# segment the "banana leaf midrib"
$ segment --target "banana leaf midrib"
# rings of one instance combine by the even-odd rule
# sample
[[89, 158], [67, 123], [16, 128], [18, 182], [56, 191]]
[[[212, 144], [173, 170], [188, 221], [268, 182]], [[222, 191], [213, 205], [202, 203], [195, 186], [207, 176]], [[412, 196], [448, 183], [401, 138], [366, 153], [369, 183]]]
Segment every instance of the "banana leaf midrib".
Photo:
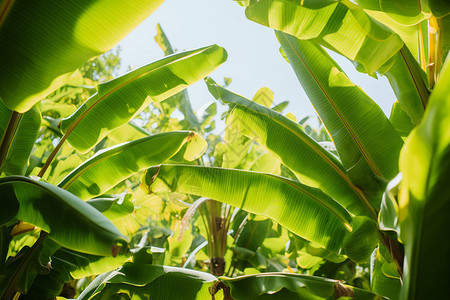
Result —
[[365, 160], [374, 174], [380, 177], [385, 178], [378, 169], [373, 163], [370, 158], [368, 154], [362, 146], [359, 141], [356, 137], [353, 131], [339, 112], [336, 108], [333, 102], [328, 94], [317, 79], [314, 73], [312, 72], [296, 50], [292, 43], [287, 39], [285, 39], [289, 44], [293, 51], [297, 56], [303, 64], [312, 78], [313, 78], [317, 85], [325, 96], [329, 103], [332, 107], [338, 117], [339, 118], [354, 142], [358, 148], [360, 153], [362, 154]]
[[223, 279], [227, 281], [237, 281], [241, 279], [249, 278], [262, 277], [270, 277], [274, 276], [289, 277], [298, 277], [313, 280], [324, 281], [332, 283], [336, 283], [340, 281], [338, 280], [332, 279], [324, 277], [319, 277], [310, 275], [302, 274], [291, 273], [279, 272], [263, 272], [265, 273], [252, 274], [242, 275], [237, 277], [233, 277], [221, 276], [217, 278], [222, 279]]
[[[402, 47], [399, 52], [405, 65], [407, 68], [412, 80], [413, 80], [415, 89], [418, 93], [420, 99], [424, 110], [426, 109], [426, 107], [428, 100], [428, 95], [424, 95], [423, 91], [424, 90], [419, 88], [419, 84], [417, 80], [421, 80], [419, 79], [417, 79], [413, 72], [411, 67], [409, 64], [405, 54], [404, 53], [404, 48]], [[407, 45], [403, 46], [406, 47], [406, 46]]]
[[9, 12], [15, 1], [16, 0], [5, 0], [2, 4], [0, 8], [0, 30]]

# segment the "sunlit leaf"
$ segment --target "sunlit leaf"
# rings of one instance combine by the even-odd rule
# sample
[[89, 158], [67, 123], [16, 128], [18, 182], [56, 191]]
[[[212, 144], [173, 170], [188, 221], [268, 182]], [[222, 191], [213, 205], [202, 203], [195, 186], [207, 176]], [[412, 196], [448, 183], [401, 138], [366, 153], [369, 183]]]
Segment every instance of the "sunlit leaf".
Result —
[[31, 108], [34, 104], [63, 84], [67, 79], [83, 62], [108, 50], [121, 40], [152, 13], [164, 1], [160, 0], [153, 1], [131, 0], [126, 3], [107, 0], [83, 0], [75, 2], [52, 0], [43, 5], [37, 2], [27, 3], [20, 1], [1, 1], [0, 38], [3, 41], [0, 46], [0, 56], [3, 60], [0, 69], [1, 78], [0, 82], [0, 96], [8, 108], [15, 111], [24, 112]]
[[91, 97], [70, 116], [62, 120], [61, 127], [70, 145], [83, 153], [88, 151], [105, 137], [113, 129], [127, 123], [137, 115], [153, 101], [158, 102], [166, 99], [206, 76], [213, 71], [226, 60], [227, 55], [224, 49], [216, 45], [205, 47], [172, 55], [134, 70], [122, 76], [97, 86], [98, 92]]
[[185, 193], [209, 198], [238, 207], [246, 211], [269, 217], [289, 230], [330, 250], [338, 252], [342, 245], [343, 239], [351, 229], [351, 218], [348, 212], [334, 200], [319, 190], [289, 179], [269, 174], [229, 169], [179, 165], [163, 165], [147, 170], [142, 180], [149, 192], [158, 192], [167, 191]]
[[[127, 245], [127, 239], [115, 228], [111, 222], [98, 211], [91, 206], [67, 191], [43, 182], [36, 181], [26, 177], [16, 176], [0, 178], [0, 192], [8, 201], [8, 205], [5, 210], [10, 217], [30, 223], [49, 233], [49, 237], [65, 247], [79, 251], [93, 254], [109, 256], [116, 254], [118, 245]], [[1, 218], [2, 223], [10, 220]]]

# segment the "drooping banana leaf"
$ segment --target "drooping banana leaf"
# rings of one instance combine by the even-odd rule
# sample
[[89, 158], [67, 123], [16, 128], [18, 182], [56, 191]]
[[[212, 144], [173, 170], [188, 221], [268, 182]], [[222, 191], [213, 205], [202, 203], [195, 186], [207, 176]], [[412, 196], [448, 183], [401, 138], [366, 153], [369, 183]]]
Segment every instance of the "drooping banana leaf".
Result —
[[293, 171], [302, 183], [319, 188], [337, 201], [355, 215], [365, 214], [376, 218], [376, 214], [361, 190], [352, 183], [341, 163], [335, 156], [331, 154], [306, 134], [299, 124], [272, 110], [231, 92], [214, 83], [208, 83], [209, 90], [215, 97], [234, 107], [232, 111], [227, 118], [227, 126], [235, 128], [239, 132], [255, 140], [266, 148], [285, 165]]
[[410, 118], [414, 126], [419, 124], [428, 101], [429, 93], [426, 84], [426, 76], [418, 63], [407, 48], [404, 46], [398, 53], [393, 56], [393, 63], [387, 72], [384, 73], [389, 80], [393, 90], [403, 108]]
[[[184, 90], [173, 96], [178, 99], [174, 102], [178, 104], [178, 108], [183, 114], [189, 125], [189, 129], [200, 129], [200, 125], [199, 121], [192, 108], [187, 90]], [[166, 56], [169, 55], [174, 54], [175, 52], [172, 47], [160, 24], [157, 24], [157, 35], [155, 36], [155, 40], [163, 51]]]
[[233, 278], [220, 277], [219, 279], [230, 289], [230, 293], [233, 299], [246, 299], [250, 300], [263, 299], [288, 299], [292, 300], [313, 299], [317, 300], [340, 299], [348, 299], [340, 297], [349, 297], [352, 299], [372, 300], [379, 299], [386, 299], [368, 291], [345, 285], [336, 280], [300, 274], [280, 273], [262, 273], [260, 274], [250, 275]]
[[350, 1], [314, 0], [297, 1], [293, 0], [260, 0], [247, 7], [245, 12], [248, 19], [258, 23], [294, 36], [303, 40], [313, 39], [324, 46], [364, 65], [367, 73], [371, 74], [380, 67], [402, 47], [403, 43], [400, 37], [385, 26], [375, 21], [370, 17], [359, 7]]
[[339, 252], [344, 238], [351, 229], [351, 216], [341, 205], [318, 189], [313, 188], [283, 177], [257, 172], [229, 169], [179, 165], [162, 165], [148, 169], [142, 178], [144, 188], [151, 192], [161, 192], [166, 191], [183, 193], [210, 198], [239, 208], [249, 212], [268, 217], [295, 233], [332, 251]]
[[108, 0], [96, 0], [66, 1], [52, 0], [45, 3], [3, 0], [0, 4], [0, 55], [3, 61], [0, 67], [0, 96], [8, 108], [23, 113], [48, 94], [65, 83], [66, 79], [85, 61], [110, 49], [150, 15], [158, 7], [162, 4], [163, 0], [148, 1], [138, 0], [123, 2]]
[[398, 156], [403, 142], [378, 105], [363, 92], [360, 88], [353, 84], [342, 70], [320, 46], [308, 41], [303, 41], [289, 35], [276, 31], [276, 35], [289, 59], [290, 63], [309, 98], [331, 136], [343, 165], [355, 185], [362, 187], [367, 194], [375, 194], [380, 192], [380, 188], [384, 189], [383, 184], [378, 188], [375, 176], [390, 180], [398, 173]]
[[27, 112], [21, 116], [14, 132], [10, 132], [6, 133], [7, 127], [12, 113], [4, 104], [0, 102], [0, 137], [2, 137], [6, 134], [14, 134], [13, 139], [8, 149], [4, 149], [7, 153], [4, 162], [0, 162], [0, 174], [2, 171], [6, 175], [24, 175], [28, 165], [28, 160], [38, 135], [41, 123], [40, 104], [36, 104]]
[[164, 163], [180, 151], [184, 144], [188, 144], [182, 156], [187, 160], [193, 160], [201, 156], [206, 149], [206, 142], [198, 135], [193, 132], [187, 131], [177, 131], [158, 134], [130, 142], [125, 143], [100, 151], [80, 165], [65, 177], [58, 185], [84, 200], [90, 199], [107, 191], [119, 182], [144, 169], [157, 164]]
[[198, 300], [211, 299], [209, 289], [217, 278], [211, 274], [187, 269], [172, 267], [146, 264], [126, 263], [119, 270], [101, 275], [86, 288], [76, 300], [101, 299], [114, 299], [121, 294], [128, 295], [129, 298], [149, 298], [153, 300], [181, 299], [191, 300], [200, 299]]
[[72, 194], [66, 191], [47, 183], [20, 176], [0, 177], [0, 194], [7, 200], [0, 216], [0, 223], [4, 224], [14, 219], [30, 223], [49, 233], [50, 238], [65, 247], [82, 252], [107, 256], [116, 255], [122, 246], [126, 246], [127, 240], [113, 225], [110, 221], [94, 208]]
[[91, 97], [70, 116], [62, 120], [61, 127], [69, 144], [83, 153], [87, 152], [115, 128], [127, 123], [144, 109], [152, 101], [159, 102], [173, 95], [206, 76], [213, 71], [226, 60], [227, 55], [224, 49], [216, 45], [175, 54], [144, 66], [115, 79], [97, 86], [98, 92]]
[[446, 285], [450, 278], [448, 271], [450, 263], [450, 242], [447, 238], [450, 225], [450, 220], [445, 212], [450, 211], [450, 187], [449, 183], [450, 173], [450, 105], [450, 61], [448, 58], [430, 97], [429, 103], [421, 124], [412, 131], [402, 150], [400, 158], [400, 170], [403, 176], [399, 197], [399, 219], [401, 238], [405, 245], [404, 284], [402, 288], [400, 299], [419, 299], [426, 298], [443, 299], [447, 297], [448, 293]]

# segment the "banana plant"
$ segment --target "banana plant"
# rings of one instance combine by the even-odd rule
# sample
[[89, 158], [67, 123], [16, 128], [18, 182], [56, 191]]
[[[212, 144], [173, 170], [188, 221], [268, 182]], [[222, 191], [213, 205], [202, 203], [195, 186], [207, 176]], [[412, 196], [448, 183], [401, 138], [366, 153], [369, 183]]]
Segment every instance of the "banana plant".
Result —
[[[216, 45], [176, 53], [159, 25], [156, 38], [166, 57], [105, 82], [82, 77], [76, 69], [82, 62], [110, 49], [163, 2], [135, 0], [123, 4], [108, 0], [72, 2], [50, 1], [44, 5], [4, 0], [0, 2], [0, 52], [2, 58], [0, 92], [0, 188], [3, 204], [0, 214], [0, 298], [5, 299], [52, 299], [58, 296], [82, 299], [140, 298], [165, 299], [399, 299], [446, 298], [449, 243], [444, 239], [449, 222], [444, 213], [450, 204], [448, 186], [449, 162], [450, 59], [446, 59], [449, 48], [449, 6], [439, 1], [427, 0], [418, 1], [248, 0], [238, 1], [250, 20], [274, 29], [283, 55], [293, 69], [324, 125], [314, 132], [291, 114], [281, 114], [286, 104], [273, 105], [273, 92], [263, 87], [251, 101], [208, 79], [205, 83], [213, 96], [229, 107], [223, 140], [213, 133], [217, 103], [207, 104], [196, 116], [185, 88], [213, 72], [228, 57], [224, 49]], [[386, 75], [398, 99], [388, 119], [376, 103], [347, 77], [324, 48], [348, 57], [358, 71], [374, 77]], [[206, 228], [210, 233], [202, 240], [194, 229], [178, 242], [179, 230], [167, 222], [180, 218], [187, 205], [186, 219], [195, 209], [208, 204]], [[206, 239], [210, 248], [211, 273], [188, 269]], [[71, 93], [86, 101], [77, 105], [60, 100]], [[288, 258], [278, 265], [268, 257], [281, 252]], [[182, 123], [170, 117], [177, 106], [185, 117]], [[369, 287], [354, 274], [359, 272], [370, 279]], [[230, 263], [227, 274], [224, 278], [224, 261]], [[144, 169], [140, 186], [137, 178]]]
[[[308, 136], [299, 124], [269, 108], [234, 93], [208, 80], [208, 87], [215, 98], [229, 105], [227, 124], [264, 147], [297, 177], [293, 180], [272, 174], [225, 168], [165, 164], [148, 169], [143, 177], [143, 186], [149, 193], [178, 192], [210, 198], [271, 219], [303, 238], [337, 254], [344, 255], [358, 263], [372, 262], [371, 289], [392, 299], [417, 299], [429, 296], [440, 298], [445, 294], [444, 286], [430, 282], [432, 269], [425, 267], [429, 257], [438, 256], [444, 269], [450, 265], [443, 256], [448, 243], [441, 240], [447, 219], [437, 211], [448, 206], [447, 192], [441, 185], [449, 169], [444, 160], [448, 151], [447, 105], [449, 100], [447, 90], [448, 73], [446, 59], [450, 37], [447, 30], [450, 8], [433, 1], [419, 1], [408, 7], [410, 1], [355, 1], [329, 1], [251, 0], [238, 2], [244, 7], [248, 19], [274, 29], [283, 55], [292, 67], [327, 131], [336, 151], [332, 153]], [[387, 76], [398, 101], [394, 104], [391, 116], [387, 118], [376, 103], [349, 79], [342, 69], [323, 48], [334, 51], [349, 58], [358, 70], [372, 76]], [[392, 192], [394, 183], [400, 184], [399, 197]], [[437, 223], [434, 227], [428, 222], [434, 215]], [[399, 183], [398, 172], [403, 172], [404, 180]], [[441, 197], [436, 194], [439, 189], [447, 196]], [[442, 280], [449, 278], [442, 270]], [[430, 245], [441, 245], [440, 251]]]
[[[126, 5], [107, 0], [72, 3], [68, 1], [52, 1], [43, 5], [29, 5], [21, 1], [1, 1], [0, 6], [0, 34], [2, 59], [2, 83], [0, 89], [1, 136], [0, 151], [0, 188], [3, 200], [0, 221], [1, 234], [0, 295], [2, 299], [53, 298], [59, 294], [63, 284], [74, 279], [100, 274], [120, 266], [132, 256], [142, 257], [154, 251], [147, 246], [138, 248], [115, 225], [135, 219], [140, 205], [146, 207], [148, 200], [135, 199], [131, 193], [106, 199], [105, 193], [130, 177], [149, 167], [171, 160], [187, 162], [198, 159], [206, 149], [206, 141], [192, 130], [175, 131], [152, 135], [128, 123], [143, 111], [150, 103], [163, 101], [214, 71], [227, 57], [225, 50], [217, 45], [213, 45], [172, 55], [105, 82], [98, 83], [92, 78], [83, 79], [77, 69], [81, 63], [110, 49], [158, 7], [164, 1], [133, 1]], [[41, 117], [42, 106], [46, 105], [44, 111], [48, 114], [48, 103], [62, 97], [66, 91], [76, 94], [87, 90], [91, 96], [68, 116], [64, 113], [62, 120]], [[110, 132], [123, 126], [136, 131], [131, 139], [124, 140], [117, 131], [118, 141], [106, 148], [98, 145]], [[42, 151], [33, 145], [45, 139], [54, 147], [50, 154]], [[31, 162], [31, 157], [42, 157], [46, 160], [43, 165]], [[75, 107], [63, 103], [58, 112], [65, 112]], [[32, 164], [38, 176], [26, 176]], [[89, 88], [83, 82], [94, 83]], [[51, 176], [46, 172], [51, 165]]]

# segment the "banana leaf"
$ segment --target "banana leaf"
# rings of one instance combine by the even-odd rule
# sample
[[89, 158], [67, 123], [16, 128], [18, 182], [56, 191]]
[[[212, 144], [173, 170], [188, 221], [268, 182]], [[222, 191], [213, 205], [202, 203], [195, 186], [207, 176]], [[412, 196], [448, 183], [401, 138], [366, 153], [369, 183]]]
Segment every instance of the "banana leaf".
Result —
[[258, 23], [291, 35], [303, 40], [309, 40], [313, 39], [318, 43], [364, 65], [366, 72], [372, 74], [397, 52], [403, 45], [401, 38], [387, 27], [375, 21], [370, 17], [357, 5], [349, 1], [311, 0], [302, 1], [288, 0], [260, 0], [247, 7], [245, 12], [248, 19]]
[[395, 177], [398, 172], [398, 155], [404, 143], [378, 105], [371, 99], [358, 87], [352, 83], [342, 70], [320, 46], [308, 41], [304, 41], [280, 32], [275, 32], [300, 82], [332, 138], [343, 165], [355, 185], [362, 187], [367, 194], [376, 194], [385, 188], [383, 183], [378, 186], [375, 176], [389, 180]]
[[121, 181], [142, 170], [151, 166], [166, 162], [168, 160], [180, 151], [183, 145], [187, 144], [187, 146], [182, 154], [185, 159], [189, 160], [193, 160], [201, 156], [206, 149], [206, 142], [198, 135], [193, 132], [187, 131], [177, 131], [158, 134], [130, 142], [120, 144], [98, 152], [75, 169], [64, 178], [58, 185], [84, 200], [90, 199], [107, 191]]
[[448, 268], [450, 264], [450, 241], [446, 238], [450, 224], [450, 220], [445, 212], [450, 211], [450, 186], [447, 181], [450, 176], [450, 110], [450, 61], [448, 58], [430, 97], [429, 103], [421, 124], [412, 131], [405, 144], [400, 157], [400, 170], [403, 176], [399, 197], [399, 210], [398, 214], [401, 238], [405, 245], [404, 284], [402, 288], [400, 299], [419, 299], [424, 298], [445, 299], [448, 294], [446, 284], [450, 279]]
[[41, 121], [40, 104], [37, 104], [24, 114], [19, 119], [14, 132], [6, 132], [7, 128], [12, 112], [2, 103], [0, 103], [0, 137], [2, 137], [6, 134], [15, 134], [6, 155], [5, 160], [0, 168], [0, 173], [4, 171], [4, 175], [24, 175], [28, 165], [28, 161], [39, 132]]
[[428, 102], [429, 94], [426, 84], [426, 76], [420, 66], [405, 45], [392, 59], [394, 60], [391, 67], [384, 74], [388, 78], [393, 90], [396, 95], [398, 100], [414, 125], [418, 125], [420, 123], [423, 113]]
[[148, 1], [134, 0], [123, 2], [108, 0], [90, 0], [70, 1], [50, 0], [45, 3], [3, 0], [0, 6], [0, 55], [3, 61], [0, 67], [0, 97], [4, 102], [8, 109], [22, 113], [30, 109], [34, 104], [65, 83], [68, 77], [85, 61], [110, 49], [121, 40], [162, 4], [163, 0]]
[[227, 118], [227, 126], [235, 128], [239, 132], [253, 139], [271, 151], [272, 155], [277, 158], [285, 165], [290, 168], [302, 183], [319, 188], [337, 201], [355, 215], [364, 214], [376, 218], [375, 212], [360, 189], [353, 184], [347, 175], [345, 170], [339, 160], [331, 154], [306, 134], [301, 126], [280, 114], [231, 92], [213, 83], [208, 83], [209, 90], [215, 97], [234, 108]]
[[107, 218], [94, 208], [72, 194], [64, 190], [46, 183], [20, 176], [0, 177], [0, 192], [6, 201], [0, 217], [0, 223], [4, 224], [16, 219], [38, 226], [44, 231], [49, 233], [49, 237], [64, 247], [86, 253], [108, 256], [116, 255], [122, 246], [127, 246], [127, 238], [120, 233]]
[[351, 225], [352, 219], [347, 210], [334, 200], [319, 190], [286, 178], [270, 174], [240, 170], [182, 165], [162, 165], [148, 169], [142, 177], [143, 187], [150, 192], [161, 192], [166, 191], [183, 193], [210, 198], [239, 208], [252, 213], [265, 216], [270, 218], [294, 233], [318, 244], [323, 247], [332, 251], [339, 252], [345, 237], [352, 229]]
[[141, 112], [152, 101], [158, 102], [166, 99], [206, 76], [213, 71], [226, 60], [227, 55], [224, 49], [216, 45], [205, 47], [172, 55], [132, 71], [122, 76], [97, 86], [97, 92], [84, 103], [70, 116], [62, 120], [61, 127], [69, 144], [82, 153], [86, 153], [106, 136], [115, 128], [127, 123]]

